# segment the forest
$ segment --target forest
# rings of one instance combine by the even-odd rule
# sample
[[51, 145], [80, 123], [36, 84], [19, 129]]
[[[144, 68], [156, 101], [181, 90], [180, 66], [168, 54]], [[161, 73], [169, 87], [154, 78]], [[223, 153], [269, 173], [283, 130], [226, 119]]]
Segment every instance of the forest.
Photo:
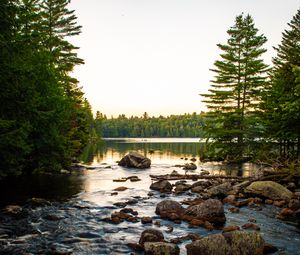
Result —
[[77, 25], [74, 11], [68, 10], [69, 1], [65, 0], [54, 1], [50, 0], [0, 0], [1, 11], [0, 16], [0, 99], [1, 103], [0, 110], [0, 176], [12, 174], [27, 174], [35, 172], [54, 172], [68, 166], [73, 159], [79, 155], [87, 143], [93, 120], [90, 106], [83, 94], [77, 80], [70, 75], [75, 66], [84, 63], [83, 59], [79, 58], [76, 53], [77, 47], [68, 41], [70, 37], [81, 34], [81, 26]]
[[127, 118], [124, 114], [117, 117], [108, 119], [104, 114], [97, 111], [95, 121], [95, 129], [98, 136], [103, 137], [113, 137], [111, 138], [120, 137], [199, 137], [203, 136], [203, 129], [205, 120], [204, 113], [199, 114], [195, 113], [191, 114], [177, 115], [153, 117], [149, 117], [146, 112], [140, 117], [134, 116]]

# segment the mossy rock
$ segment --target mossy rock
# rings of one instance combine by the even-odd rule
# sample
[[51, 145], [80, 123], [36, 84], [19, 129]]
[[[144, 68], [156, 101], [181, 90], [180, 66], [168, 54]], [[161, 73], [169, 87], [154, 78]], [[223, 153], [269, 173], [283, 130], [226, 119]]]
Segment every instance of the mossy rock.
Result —
[[264, 247], [264, 241], [259, 233], [251, 232], [234, 231], [229, 233], [217, 234], [208, 236], [200, 240], [195, 241], [190, 244], [186, 245], [187, 251], [187, 255], [199, 255], [197, 254], [206, 255], [218, 255], [222, 254], [241, 255], [262, 255]]
[[162, 242], [146, 242], [144, 245], [144, 247], [145, 255], [179, 255], [180, 251], [178, 246], [174, 244]]
[[284, 200], [288, 200], [288, 201], [292, 198], [293, 194], [292, 192], [280, 184], [277, 183], [272, 181], [257, 181], [252, 183], [252, 184], [245, 188], [245, 193], [261, 196], [274, 200], [279, 199]]

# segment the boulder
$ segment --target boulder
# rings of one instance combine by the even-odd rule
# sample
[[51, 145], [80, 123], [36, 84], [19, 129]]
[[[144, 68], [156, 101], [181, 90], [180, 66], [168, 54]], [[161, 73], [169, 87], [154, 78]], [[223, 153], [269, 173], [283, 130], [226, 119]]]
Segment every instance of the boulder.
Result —
[[130, 168], [137, 168], [142, 169], [149, 168], [151, 164], [151, 160], [140, 154], [135, 152], [131, 152], [128, 154], [119, 161], [118, 165]]
[[173, 188], [170, 182], [166, 180], [161, 180], [156, 182], [155, 182], [151, 184], [150, 189], [155, 190], [162, 192], [170, 192], [172, 189]]
[[210, 196], [215, 197], [223, 198], [227, 196], [227, 194], [232, 188], [231, 184], [229, 182], [225, 182], [225, 183], [215, 186], [207, 190], [207, 192]]
[[274, 200], [280, 200], [278, 199], [285, 200], [289, 200], [293, 197], [293, 193], [283, 186], [275, 182], [271, 181], [257, 181], [252, 183], [252, 184], [245, 188], [245, 192], [249, 194], [253, 194]]
[[197, 166], [193, 163], [188, 163], [184, 165], [183, 169], [186, 170], [196, 170], [197, 168]]
[[195, 241], [190, 244], [186, 245], [187, 255], [199, 255], [197, 254], [206, 255], [234, 254], [253, 255], [263, 255], [264, 245], [264, 241], [260, 234], [256, 232], [252, 232], [232, 231], [227, 233], [211, 235]]
[[190, 189], [191, 187], [191, 185], [187, 184], [179, 184], [175, 186], [175, 192], [178, 193], [184, 192]]
[[164, 218], [169, 218], [172, 220], [174, 220], [179, 219], [182, 214], [184, 210], [182, 206], [177, 202], [172, 200], [164, 200], [157, 204], [155, 212]]
[[224, 224], [226, 220], [224, 212], [224, 208], [222, 203], [219, 200], [215, 199], [209, 199], [197, 205], [194, 205], [187, 208], [184, 213], [187, 217], [188, 218], [194, 218], [199, 219], [204, 221], [208, 221], [215, 224], [220, 225]]
[[162, 232], [158, 230], [151, 228], [144, 230], [141, 235], [139, 242], [140, 245], [144, 246], [144, 243], [149, 242], [160, 242], [164, 241], [164, 236]]
[[176, 244], [161, 242], [145, 242], [144, 245], [144, 254], [147, 255], [179, 255], [180, 251], [178, 246]]

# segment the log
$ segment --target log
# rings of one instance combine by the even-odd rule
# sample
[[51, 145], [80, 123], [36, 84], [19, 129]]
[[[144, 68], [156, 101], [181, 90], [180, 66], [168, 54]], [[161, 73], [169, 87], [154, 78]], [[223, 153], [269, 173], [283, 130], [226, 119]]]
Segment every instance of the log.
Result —
[[215, 175], [211, 175], [213, 176], [207, 175], [198, 175], [194, 174], [186, 175], [178, 175], [174, 176], [174, 175], [167, 174], [165, 175], [150, 175], [151, 179], [154, 180], [181, 180], [186, 179], [186, 180], [205, 179], [229, 179], [240, 180], [244, 180], [255, 179], [255, 177], [241, 176], [233, 176]]

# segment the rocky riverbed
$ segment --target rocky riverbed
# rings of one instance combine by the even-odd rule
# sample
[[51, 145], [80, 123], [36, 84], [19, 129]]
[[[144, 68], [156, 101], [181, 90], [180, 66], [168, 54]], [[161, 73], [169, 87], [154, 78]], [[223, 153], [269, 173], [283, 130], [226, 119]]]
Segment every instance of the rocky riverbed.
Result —
[[[300, 240], [299, 221], [299, 180], [284, 180], [272, 182], [268, 180], [256, 180], [257, 176], [249, 178], [227, 178], [209, 177], [208, 172], [197, 169], [193, 172], [185, 172], [184, 163], [180, 166], [153, 163], [150, 168], [142, 169], [125, 168], [116, 164], [100, 164], [85, 168], [81, 166], [77, 173], [67, 172], [57, 176], [48, 175], [45, 179], [38, 178], [39, 182], [27, 187], [29, 180], [17, 181], [19, 191], [23, 189], [25, 195], [14, 196], [9, 192], [11, 198], [3, 197], [0, 218], [0, 254], [143, 254], [145, 249], [145, 254], [200, 254], [218, 254], [219, 250], [236, 254], [254, 254], [246, 251], [254, 251], [258, 254], [269, 252], [276, 254], [299, 254]], [[61, 185], [52, 186], [55, 181]], [[1, 190], [1, 194], [5, 195], [5, 190]], [[170, 253], [158, 253], [164, 250]], [[11, 187], [15, 185], [11, 179]], [[209, 253], [202, 253], [205, 249]], [[31, 192], [26, 191], [30, 188]]]

